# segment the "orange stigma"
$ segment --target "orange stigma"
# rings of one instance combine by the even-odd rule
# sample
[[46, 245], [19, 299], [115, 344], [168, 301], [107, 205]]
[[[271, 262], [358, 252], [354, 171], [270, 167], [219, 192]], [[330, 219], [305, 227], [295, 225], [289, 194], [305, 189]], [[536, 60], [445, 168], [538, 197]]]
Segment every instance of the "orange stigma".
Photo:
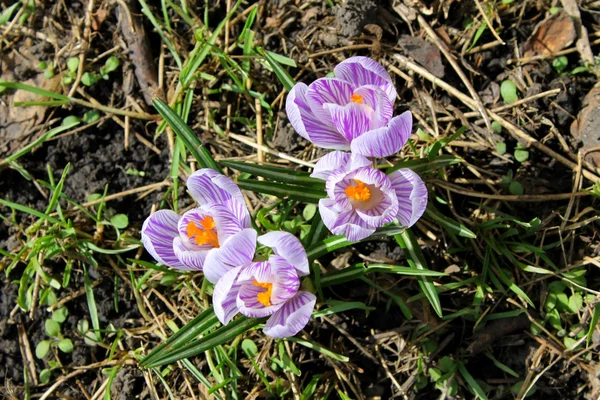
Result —
[[371, 197], [371, 192], [369, 188], [362, 182], [358, 180], [354, 181], [358, 184], [355, 186], [347, 186], [345, 190], [345, 194], [352, 200], [362, 202], [368, 201]]
[[212, 217], [207, 216], [198, 220], [199, 226], [193, 221], [191, 221], [187, 224], [186, 231], [188, 237], [193, 239], [199, 246], [205, 245], [209, 245], [215, 248], [219, 248], [219, 243], [215, 223]]
[[256, 280], [254, 280], [253, 284], [258, 287], [266, 289], [266, 291], [261, 292], [257, 294], [257, 301], [266, 307], [271, 306], [272, 284], [270, 283], [261, 283]]
[[362, 96], [358, 94], [353, 94], [351, 98], [351, 102], [356, 102], [354, 103], [362, 104], [363, 102], [363, 96]]

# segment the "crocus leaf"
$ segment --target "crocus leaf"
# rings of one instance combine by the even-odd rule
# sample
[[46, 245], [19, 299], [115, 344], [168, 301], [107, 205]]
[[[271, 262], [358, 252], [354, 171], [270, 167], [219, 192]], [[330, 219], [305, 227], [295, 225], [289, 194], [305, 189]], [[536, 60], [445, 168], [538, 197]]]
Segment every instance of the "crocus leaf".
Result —
[[242, 189], [264, 194], [273, 195], [279, 198], [287, 198], [308, 203], [318, 203], [318, 201], [326, 196], [325, 190], [300, 186], [296, 186], [280, 183], [261, 181], [250, 179], [239, 179], [237, 182], [238, 186]]
[[[395, 238], [399, 245], [406, 251], [407, 261], [412, 269], [426, 270], [427, 265], [423, 255], [415, 237], [409, 229], [407, 229], [402, 233], [395, 236]], [[442, 318], [442, 309], [438, 294], [434, 285], [431, 281], [429, 277], [423, 276], [419, 279], [419, 284], [425, 296], [426, 296], [434, 310]]]
[[220, 161], [221, 165], [257, 176], [263, 177], [273, 181], [302, 186], [324, 188], [326, 183], [322, 180], [310, 177], [308, 172], [296, 171], [284, 168], [274, 167], [236, 161]]
[[212, 307], [211, 307], [201, 313], [171, 336], [168, 340], [157, 347], [148, 355], [139, 362], [143, 366], [147, 366], [156, 360], [164, 357], [168, 354], [180, 348], [194, 340], [201, 334], [203, 334], [217, 324], [218, 320], [214, 312]]
[[0, 81], [0, 86], [7, 87], [7, 88], [23, 90], [46, 97], [49, 97], [56, 100], [62, 100], [66, 105], [70, 101], [69, 97], [58, 93], [52, 92], [33, 86], [17, 82], [12, 82]]
[[170, 349], [164, 352], [161, 357], [154, 358], [149, 362], [144, 359], [142, 365], [148, 367], [155, 367], [170, 364], [177, 361], [192, 357], [212, 349], [229, 341], [234, 339], [236, 336], [245, 332], [261, 323], [264, 319], [242, 317], [238, 317], [227, 325], [221, 327], [209, 334], [203, 337], [174, 350]]
[[460, 373], [463, 377], [468, 385], [479, 398], [483, 400], [488, 400], [487, 396], [479, 384], [475, 380], [471, 374], [468, 371], [465, 366], [463, 362], [458, 362], [458, 369]]
[[211, 168], [219, 172], [221, 172], [220, 168], [214, 160], [211, 154], [203, 145], [199, 138], [193, 131], [169, 105], [159, 98], [156, 98], [152, 101], [154, 106], [167, 123], [173, 130], [177, 136], [181, 138], [187, 148], [197, 161], [202, 168]]
[[431, 221], [438, 224], [443, 228], [451, 233], [457, 234], [460, 236], [470, 238], [476, 238], [476, 234], [462, 224], [446, 216], [439, 212], [431, 202], [429, 202], [426, 209], [425, 214], [429, 219]]
[[408, 168], [412, 170], [418, 174], [423, 174], [430, 171], [436, 170], [440, 168], [459, 163], [462, 161], [461, 159], [452, 155], [442, 155], [436, 157], [432, 160], [426, 159], [421, 159], [411, 160], [400, 162], [389, 168], [385, 170], [386, 174], [390, 174], [395, 171], [402, 168]]
[[273, 55], [275, 53], [267, 52], [260, 48], [257, 48], [258, 53], [265, 58], [275, 73], [284, 86], [286, 90], [290, 91], [296, 83], [290, 75], [281, 65], [276, 59]]

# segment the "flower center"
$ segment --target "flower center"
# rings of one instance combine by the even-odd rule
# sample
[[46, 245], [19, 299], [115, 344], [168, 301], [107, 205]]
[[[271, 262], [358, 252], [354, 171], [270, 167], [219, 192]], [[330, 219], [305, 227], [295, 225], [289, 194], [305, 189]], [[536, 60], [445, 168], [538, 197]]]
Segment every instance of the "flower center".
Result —
[[357, 184], [356, 186], [352, 185], [345, 187], [345, 194], [352, 200], [360, 202], [365, 202], [371, 199], [371, 191], [362, 181], [354, 179]]
[[358, 94], [353, 94], [351, 98], [351, 102], [356, 102], [354, 103], [362, 104], [363, 102], [363, 96]]
[[273, 284], [269, 283], [261, 283], [256, 280], [252, 283], [256, 286], [267, 290], [263, 291], [257, 294], [257, 301], [266, 307], [271, 306], [271, 302], [272, 288]]
[[186, 230], [188, 237], [193, 239], [199, 246], [205, 245], [209, 245], [215, 248], [220, 248], [215, 223], [212, 217], [207, 216], [198, 220], [198, 226], [194, 221], [190, 221], [187, 225]]

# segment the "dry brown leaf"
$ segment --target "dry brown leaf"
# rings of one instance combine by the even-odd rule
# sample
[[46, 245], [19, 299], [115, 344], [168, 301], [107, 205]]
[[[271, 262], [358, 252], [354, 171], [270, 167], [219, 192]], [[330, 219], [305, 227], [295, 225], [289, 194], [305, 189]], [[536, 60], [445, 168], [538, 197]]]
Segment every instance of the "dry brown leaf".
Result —
[[576, 120], [571, 124], [571, 135], [583, 143], [580, 151], [586, 155], [585, 160], [594, 164], [600, 167], [600, 87], [593, 87], [584, 99], [583, 106]]
[[558, 12], [538, 24], [533, 33], [524, 45], [524, 57], [529, 57], [539, 55], [548, 56], [564, 49], [573, 43], [577, 37], [574, 24], [570, 16], [563, 12]]

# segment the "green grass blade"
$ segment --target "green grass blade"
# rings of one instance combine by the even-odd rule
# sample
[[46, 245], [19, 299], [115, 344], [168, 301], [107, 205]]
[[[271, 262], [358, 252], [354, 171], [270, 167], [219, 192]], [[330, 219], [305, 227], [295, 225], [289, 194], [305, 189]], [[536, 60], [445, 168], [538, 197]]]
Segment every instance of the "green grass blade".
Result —
[[264, 319], [249, 318], [243, 317], [239, 317], [227, 325], [219, 328], [210, 334], [178, 349], [171, 351], [163, 357], [157, 358], [149, 362], [144, 364], [144, 366], [154, 367], [169, 364], [184, 359], [192, 357], [212, 349], [229, 341], [234, 339], [238, 335], [243, 333], [261, 323]]
[[156, 18], [151, 11], [148, 5], [145, 0], [138, 0], [142, 7], [141, 10], [142, 12], [150, 21], [171, 53], [175, 62], [180, 70], [182, 69], [182, 62], [176, 48], [166, 35], [164, 31], [160, 22]]
[[325, 356], [341, 362], [348, 362], [350, 357], [345, 356], [335, 353], [330, 350], [315, 343], [300, 338], [294, 337], [289, 337], [284, 340], [297, 343], [302, 345], [308, 348], [319, 352]]
[[460, 236], [473, 239], [476, 238], [476, 234], [462, 224], [446, 216], [439, 212], [430, 201], [424, 214], [433, 222], [436, 223], [451, 233], [456, 234]]
[[257, 52], [264, 57], [271, 67], [287, 91], [290, 91], [296, 83], [289, 73], [283, 68], [273, 55], [273, 53], [268, 52], [261, 48], [257, 48]]
[[218, 322], [216, 315], [215, 315], [212, 306], [201, 313], [174, 334], [165, 342], [156, 347], [150, 354], [143, 358], [139, 363], [143, 366], [147, 366], [155, 360], [164, 357], [169, 353], [184, 346], [195, 339]]
[[458, 362], [458, 370], [474, 393], [482, 400], [488, 400], [487, 396], [483, 390], [468, 371], [465, 366], [463, 362]]
[[348, 242], [344, 236], [332, 236], [323, 240], [319, 242], [311, 248], [307, 249], [307, 253], [309, 260], [313, 260], [318, 258], [328, 253], [336, 250], [342, 248], [352, 245], [355, 242]]
[[590, 323], [590, 324], [587, 335], [586, 344], [588, 347], [592, 342], [593, 334], [595, 330], [598, 326], [598, 322], [600, 315], [600, 303], [599, 303], [595, 305]]
[[242, 2], [242, 0], [238, 0], [233, 6], [228, 14], [221, 21], [217, 27], [216, 27], [211, 36], [206, 43], [197, 42], [195, 49], [192, 52], [190, 58], [186, 63], [182, 69], [180, 76], [181, 82], [185, 88], [192, 82], [195, 73], [201, 65], [220, 35], [227, 22], [233, 15]]
[[8, 207], [12, 209], [20, 211], [37, 217], [45, 220], [51, 223], [56, 224], [60, 224], [59, 220], [43, 213], [34, 209], [15, 203], [2, 199], [0, 199], [0, 204]]
[[197, 136], [192, 130], [170, 106], [159, 98], [155, 98], [153, 104], [162, 117], [166, 120], [177, 136], [181, 138], [187, 148], [192, 154], [202, 168], [211, 168], [221, 173], [221, 171], [219, 167], [208, 150], [203, 145]]
[[63, 104], [67, 104], [70, 100], [69, 97], [58, 93], [52, 92], [33, 86], [17, 82], [10, 82], [0, 81], [0, 86], [6, 87], [11, 89], [24, 90], [41, 96], [48, 97], [56, 100], [60, 100], [64, 102]]
[[90, 316], [95, 333], [98, 340], [101, 340], [101, 333], [99, 319], [95, 300], [94, 293], [87, 270], [84, 265], [84, 285]]
[[400, 162], [391, 167], [386, 170], [386, 173], [389, 174], [399, 169], [404, 168], [408, 168], [412, 170], [418, 174], [422, 174], [455, 164], [460, 163], [462, 160], [459, 158], [452, 155], [442, 155], [437, 157], [432, 161], [426, 159], [422, 159], [412, 160]]
[[[420, 248], [414, 236], [411, 231], [408, 229], [402, 233], [394, 237], [398, 243], [407, 253], [407, 260], [411, 268], [422, 270], [427, 270], [425, 260]], [[442, 317], [442, 309], [438, 294], [434, 284], [430, 281], [429, 277], [423, 276], [419, 279], [419, 284], [424, 294], [429, 301], [432, 307], [438, 316]]]
[[318, 203], [320, 199], [324, 198], [326, 195], [324, 191], [313, 188], [295, 186], [279, 183], [261, 181], [250, 179], [240, 179], [237, 183], [240, 188], [251, 191], [264, 194], [273, 195], [279, 198], [287, 198], [298, 201], [309, 203]]
[[270, 166], [266, 166], [238, 161], [221, 161], [220, 164], [233, 169], [269, 179], [269, 180], [302, 186], [325, 188], [325, 182], [322, 180], [310, 177], [308, 173], [304, 172], [294, 171], [289, 169]]
[[76, 121], [59, 126], [50, 130], [41, 136], [37, 139], [13, 154], [1, 161], [0, 165], [14, 161], [29, 152], [36, 147], [60, 133], [79, 125], [80, 121]]

